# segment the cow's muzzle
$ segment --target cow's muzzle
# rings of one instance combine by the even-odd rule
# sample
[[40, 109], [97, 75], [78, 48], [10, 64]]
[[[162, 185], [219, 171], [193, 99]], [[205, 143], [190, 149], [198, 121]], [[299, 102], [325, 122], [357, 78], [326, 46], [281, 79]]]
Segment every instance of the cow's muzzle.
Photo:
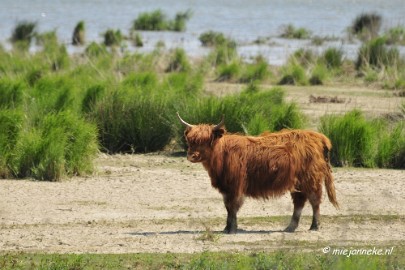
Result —
[[188, 161], [192, 162], [193, 163], [201, 162], [201, 155], [197, 152], [193, 152], [195, 153], [188, 153], [187, 156]]

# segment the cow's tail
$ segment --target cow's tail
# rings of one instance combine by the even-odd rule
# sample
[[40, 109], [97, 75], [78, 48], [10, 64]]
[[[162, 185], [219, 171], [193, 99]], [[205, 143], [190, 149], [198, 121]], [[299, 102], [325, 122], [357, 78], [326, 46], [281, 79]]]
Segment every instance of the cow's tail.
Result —
[[336, 198], [336, 193], [334, 184], [333, 177], [330, 171], [326, 174], [325, 179], [325, 185], [327, 193], [329, 200], [334, 206], [335, 208], [339, 209], [339, 205]]
[[327, 144], [324, 145], [324, 156], [328, 169], [327, 167], [327, 171], [325, 174], [325, 186], [329, 200], [334, 206], [337, 209], [339, 209], [339, 205], [336, 198], [336, 193], [334, 183], [331, 166], [330, 165], [330, 152], [331, 146], [329, 141], [329, 145]]

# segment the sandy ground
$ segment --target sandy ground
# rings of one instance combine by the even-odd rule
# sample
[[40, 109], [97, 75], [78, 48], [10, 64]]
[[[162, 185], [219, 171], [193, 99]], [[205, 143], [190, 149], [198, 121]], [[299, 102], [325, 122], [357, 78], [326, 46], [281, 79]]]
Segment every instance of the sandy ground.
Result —
[[288, 224], [292, 210], [292, 203], [288, 194], [268, 201], [247, 199], [239, 214], [239, 233], [235, 235], [225, 235], [219, 232], [223, 229], [226, 215], [220, 194], [210, 186], [208, 175], [200, 164], [191, 164], [183, 156], [155, 155], [121, 155], [113, 156], [101, 155], [97, 160], [98, 173], [90, 177], [76, 177], [59, 182], [42, 182], [26, 180], [0, 180], [0, 251], [8, 251], [74, 253], [90, 252], [95, 253], [174, 252], [229, 251], [246, 251], [273, 250], [282, 247], [302, 250], [315, 249], [330, 246], [338, 248], [348, 246], [365, 247], [374, 246], [399, 248], [405, 241], [405, 171], [397, 170], [334, 169], [335, 184], [341, 209], [336, 211], [326, 198], [321, 206], [321, 227], [319, 232], [308, 231], [311, 220], [311, 210], [309, 205], [305, 206], [301, 223], [296, 233], [285, 233], [281, 231]]

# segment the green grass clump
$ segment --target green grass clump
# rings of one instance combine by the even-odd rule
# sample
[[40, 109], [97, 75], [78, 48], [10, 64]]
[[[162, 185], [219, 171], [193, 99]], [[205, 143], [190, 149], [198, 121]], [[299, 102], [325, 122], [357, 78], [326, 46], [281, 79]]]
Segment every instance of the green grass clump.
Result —
[[215, 66], [223, 64], [228, 64], [236, 60], [238, 58], [236, 44], [235, 44], [231, 42], [222, 45], [216, 46], [209, 56], [212, 60], [212, 64]]
[[137, 47], [143, 47], [144, 44], [141, 34], [135, 31], [131, 31], [130, 38], [131, 39], [134, 46]]
[[[380, 136], [376, 158], [376, 163], [378, 167], [386, 168], [405, 169], [405, 122], [401, 121], [394, 126], [391, 130], [386, 128], [385, 127], [386, 132], [381, 132], [382, 134]], [[386, 131], [389, 130], [389, 132]]]
[[168, 67], [166, 68], [166, 72], [186, 72], [190, 70], [191, 66], [185, 51], [184, 50], [184, 49], [177, 48], [174, 52], [169, 61]]
[[258, 57], [255, 62], [256, 63], [249, 64], [245, 66], [245, 69], [239, 80], [239, 82], [243, 83], [260, 82], [264, 81], [265, 80], [269, 77], [270, 73], [268, 68], [268, 64], [263, 58], [259, 57]]
[[372, 167], [375, 165], [373, 156], [374, 152], [376, 130], [372, 123], [368, 122], [359, 110], [354, 110], [342, 116], [326, 116], [321, 118], [320, 131], [330, 138], [333, 146], [331, 154], [331, 161], [334, 166], [359, 166]]
[[24, 22], [19, 22], [15, 27], [12, 33], [11, 40], [11, 42], [15, 43], [22, 42], [29, 46], [33, 37], [34, 37], [36, 33], [35, 31], [37, 26], [37, 22], [33, 22], [23, 21]]
[[67, 110], [79, 111], [78, 95], [77, 97], [78, 89], [74, 81], [68, 76], [62, 75], [58, 76], [54, 75], [47, 75], [37, 81], [34, 88], [30, 92], [31, 99], [28, 108], [31, 113], [31, 118], [35, 122], [37, 121], [49, 113], [55, 113]]
[[95, 43], [97, 42], [92, 42], [86, 47], [85, 52], [85, 54], [90, 57], [98, 57], [103, 55], [107, 55], [108, 53], [108, 52], [104, 44], [102, 45]]
[[282, 77], [277, 84], [282, 85], [307, 85], [308, 83], [307, 74], [306, 76], [306, 71], [302, 66], [297, 63], [291, 63], [284, 67], [283, 66], [282, 73], [283, 73]]
[[0, 109], [14, 109], [19, 107], [22, 106], [23, 102], [23, 95], [26, 87], [25, 85], [22, 81], [12, 80], [7, 78], [3, 78], [1, 79], [0, 80]]
[[280, 35], [280, 37], [290, 39], [309, 39], [311, 36], [311, 32], [308, 30], [304, 28], [296, 28], [291, 24], [287, 24], [289, 25], [284, 26]]
[[159, 9], [154, 11], [141, 13], [133, 22], [132, 30], [155, 31], [176, 31], [180, 32], [181, 31], [185, 31], [186, 27], [186, 22], [191, 18], [192, 12], [188, 10], [184, 12], [178, 12], [173, 20], [167, 19], [167, 15]]
[[98, 151], [97, 134], [95, 126], [86, 122], [74, 114], [67, 112], [51, 114], [44, 117], [37, 127], [26, 130], [20, 136], [16, 144], [12, 165], [16, 177], [32, 177], [39, 180], [57, 181], [66, 176], [80, 175], [88, 173], [93, 170], [93, 160]]
[[238, 79], [240, 75], [241, 71], [241, 64], [239, 61], [235, 61], [228, 64], [223, 64], [221, 65], [217, 68], [218, 76], [216, 80], [220, 82], [226, 81], [231, 82], [236, 82]]
[[217, 32], [211, 30], [203, 33], [199, 36], [199, 39], [203, 46], [209, 47], [213, 47], [227, 43], [228, 39], [225, 37], [223, 33]]
[[7, 178], [12, 176], [12, 171], [10, 167], [10, 161], [13, 155], [14, 148], [20, 133], [23, 127], [23, 123], [24, 115], [20, 111], [12, 110], [8, 110], [0, 109], [0, 127], [1, 125], [0, 134], [0, 178]]
[[356, 68], [359, 70], [370, 67], [379, 69], [392, 66], [397, 68], [403, 64], [403, 60], [401, 57], [397, 48], [388, 48], [385, 44], [385, 38], [379, 37], [365, 44], [360, 48], [357, 59], [356, 64]]
[[310, 78], [309, 79], [309, 83], [312, 85], [322, 85], [327, 79], [329, 75], [328, 69], [327, 68], [324, 64], [320, 63], [319, 63], [312, 69], [312, 73]]
[[191, 99], [197, 99], [203, 95], [204, 77], [199, 73], [184, 72], [182, 73], [172, 73], [168, 75], [162, 83], [161, 89], [166, 89], [166, 97], [170, 99], [176, 99], [173, 101], [178, 105], [183, 104], [183, 101], [186, 102]]
[[[225, 116], [225, 125], [228, 131], [234, 133], [243, 133], [251, 135], [258, 135], [265, 131], [276, 131], [285, 128], [298, 128], [303, 127], [304, 119], [302, 115], [294, 103], [286, 103], [284, 100], [284, 91], [277, 87], [269, 90], [249, 90], [249, 88], [239, 94], [230, 95], [223, 98], [211, 97], [201, 98], [193, 102], [189, 102], [179, 109], [180, 113], [185, 120], [192, 124], [205, 123], [213, 124], [218, 123], [223, 115]], [[178, 136], [182, 137], [183, 129], [179, 124], [178, 131]]]
[[120, 30], [116, 30], [108, 29], [104, 34], [104, 45], [109, 47], [114, 46], [120, 46], [123, 40], [123, 35], [122, 35]]
[[186, 29], [186, 22], [191, 18], [192, 14], [191, 10], [188, 10], [184, 12], [177, 12], [175, 18], [173, 23], [172, 21], [172, 27], [171, 25], [170, 30], [176, 31], [179, 32], [184, 32]]
[[134, 30], [155, 31], [159, 31], [166, 30], [167, 28], [167, 19], [165, 14], [160, 10], [156, 10], [152, 12], [147, 12], [139, 14], [139, 15], [133, 23], [133, 28]]
[[342, 67], [343, 61], [343, 51], [342, 49], [334, 48], [329, 48], [324, 52], [322, 57], [325, 64], [328, 69], [338, 69]]
[[84, 45], [85, 43], [85, 25], [84, 21], [79, 21], [75, 27], [73, 32], [72, 39], [72, 45]]
[[[172, 137], [172, 122], [167, 119], [170, 117], [168, 103], [170, 95], [162, 90], [158, 84], [156, 76], [152, 73], [146, 73], [142, 74], [133, 74], [127, 78], [117, 87], [109, 90], [99, 97], [96, 102], [91, 102], [93, 109], [88, 113], [89, 117], [96, 123], [99, 129], [99, 137], [102, 150], [109, 153], [125, 152], [129, 153], [140, 152], [151, 152], [161, 150], [167, 145]], [[97, 96], [97, 92], [103, 90], [91, 90], [89, 100], [95, 100], [90, 96]]]
[[60, 44], [59, 45], [57, 34], [55, 30], [54, 31], [50, 31], [36, 34], [36, 43], [42, 47], [45, 54], [53, 54], [58, 51], [56, 50], [58, 49]]
[[325, 116], [321, 118], [320, 131], [331, 139], [333, 146], [331, 154], [331, 160], [334, 166], [352, 166], [394, 168], [405, 168], [405, 125], [403, 120], [393, 124], [383, 119], [367, 120], [360, 111], [354, 110], [342, 116]]
[[358, 15], [353, 22], [350, 28], [350, 32], [358, 37], [363, 40], [369, 40], [374, 38], [378, 36], [378, 33], [381, 27], [382, 21], [382, 16], [376, 13], [363, 13], [359, 15]]
[[384, 33], [385, 41], [386, 39], [386, 44], [391, 45], [405, 45], [405, 27], [403, 26], [398, 26], [396, 27], [390, 28], [389, 30]]
[[237, 56], [237, 45], [235, 41], [231, 39], [225, 37], [222, 33], [213, 31], [208, 31], [203, 33], [198, 37], [203, 46], [214, 48], [209, 57], [211, 62], [214, 66], [221, 65], [227, 65], [236, 60]]

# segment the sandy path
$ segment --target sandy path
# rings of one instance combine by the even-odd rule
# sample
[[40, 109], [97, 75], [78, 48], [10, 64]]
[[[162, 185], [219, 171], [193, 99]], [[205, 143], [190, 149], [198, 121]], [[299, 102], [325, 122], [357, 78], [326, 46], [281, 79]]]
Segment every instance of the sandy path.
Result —
[[77, 177], [56, 183], [21, 180], [0, 180], [0, 251], [14, 251], [122, 253], [143, 252], [187, 252], [229, 250], [271, 250], [281, 247], [305, 249], [331, 245], [380, 246], [398, 246], [405, 242], [405, 171], [395, 170], [335, 169], [337, 195], [342, 209], [337, 210], [326, 200], [321, 206], [321, 228], [319, 232], [309, 232], [311, 210], [308, 204], [304, 210], [304, 217], [296, 233], [291, 234], [280, 232], [288, 223], [293, 208], [289, 195], [267, 201], [257, 201], [248, 199], [239, 214], [240, 233], [236, 235], [224, 235], [218, 232], [224, 228], [225, 211], [220, 194], [211, 188], [207, 174], [200, 165], [187, 162], [184, 157], [172, 157], [161, 155], [134, 155], [110, 156], [102, 155], [97, 161], [99, 174], [85, 178]]

